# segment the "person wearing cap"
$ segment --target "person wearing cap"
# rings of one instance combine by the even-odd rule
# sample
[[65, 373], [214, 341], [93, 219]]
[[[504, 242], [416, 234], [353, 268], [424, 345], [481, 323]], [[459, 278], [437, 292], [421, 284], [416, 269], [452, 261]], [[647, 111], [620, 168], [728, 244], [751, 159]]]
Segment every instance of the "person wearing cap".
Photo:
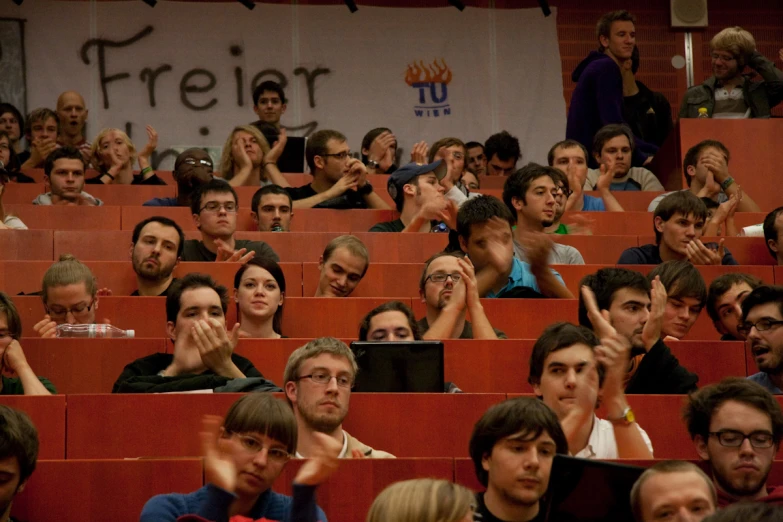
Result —
[[213, 163], [208, 153], [200, 148], [190, 148], [177, 155], [174, 166], [173, 177], [177, 185], [177, 197], [155, 198], [145, 202], [142, 206], [178, 206], [189, 207], [191, 203], [191, 198], [198, 188], [212, 180]]
[[401, 218], [392, 221], [379, 223], [370, 228], [369, 232], [443, 232], [456, 229], [457, 205], [445, 197], [445, 189], [439, 182], [447, 173], [446, 167], [441, 159], [428, 164], [410, 163], [401, 167], [390, 175], [387, 186], [388, 193], [394, 201]]

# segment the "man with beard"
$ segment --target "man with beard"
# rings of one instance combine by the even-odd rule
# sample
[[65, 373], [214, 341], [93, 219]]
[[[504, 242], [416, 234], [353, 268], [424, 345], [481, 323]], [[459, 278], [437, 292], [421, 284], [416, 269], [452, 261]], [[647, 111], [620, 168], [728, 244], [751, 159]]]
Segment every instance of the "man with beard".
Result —
[[0, 449], [0, 483], [0, 521], [13, 521], [10, 517], [13, 500], [17, 494], [23, 491], [36, 466], [39, 446], [38, 434], [36, 429], [26, 414], [4, 405], [0, 405], [0, 438], [2, 445]]
[[[729, 27], [716, 34], [710, 42], [711, 59], [713, 75], [702, 84], [689, 88], [685, 93], [679, 113], [680, 118], [698, 118], [700, 109], [706, 109], [708, 118], [770, 118], [771, 109], [783, 101], [783, 72], [776, 68], [772, 62], [758, 52], [755, 40], [751, 33], [739, 27]], [[752, 81], [741, 74], [746, 65], [760, 75], [762, 81], [756, 82]]]
[[167, 217], [153, 216], [142, 221], [135, 226], [132, 237], [131, 255], [133, 268], [137, 279], [138, 289], [130, 295], [137, 296], [166, 296], [174, 280], [172, 273], [179, 261], [183, 251], [185, 238], [182, 230], [177, 223]]
[[761, 385], [773, 394], [783, 394], [783, 331], [780, 327], [783, 323], [783, 286], [760, 286], [751, 292], [742, 303], [742, 319], [736, 330], [746, 341], [751, 350], [757, 365], [759, 372], [748, 378]]
[[200, 187], [213, 179], [223, 179], [221, 178], [213, 178], [212, 173], [214, 168], [212, 160], [207, 152], [199, 148], [190, 148], [179, 154], [174, 163], [173, 177], [177, 185], [177, 197], [167, 198], [155, 198], [144, 203], [144, 206], [190, 206], [192, 196]]
[[[662, 331], [667, 304], [667, 291], [658, 277], [651, 282], [639, 272], [621, 268], [605, 268], [583, 278], [581, 282], [582, 290], [579, 299], [579, 323], [583, 326], [590, 328], [601, 338], [612, 335], [614, 330], [631, 342], [631, 359], [627, 373], [625, 394], [683, 394], [695, 390], [699, 377], [683, 367], [662, 340]], [[601, 314], [590, 316], [586, 295], [590, 295]]]
[[294, 351], [289, 358], [284, 373], [284, 387], [287, 399], [291, 404], [297, 421], [298, 435], [296, 454], [297, 458], [308, 458], [317, 446], [316, 432], [325, 433], [343, 445], [338, 458], [395, 458], [391, 454], [374, 449], [360, 442], [342, 429], [342, 423], [348, 412], [351, 390], [358, 368], [352, 352], [342, 341], [329, 337], [323, 337], [312, 341]]
[[[531, 163], [509, 176], [504, 184], [503, 199], [511, 212], [516, 218], [516, 227], [514, 231], [514, 254], [522, 261], [528, 262], [524, 245], [530, 235], [542, 235], [547, 227], [552, 226], [558, 210], [556, 200], [559, 189], [556, 181], [561, 177], [554, 167], [542, 166]], [[569, 245], [552, 242], [548, 264], [584, 264], [584, 259], [577, 249]]]
[[719, 507], [744, 501], [783, 505], [783, 487], [772, 487], [767, 485], [767, 480], [783, 434], [783, 413], [777, 400], [761, 386], [745, 378], [727, 378], [720, 382], [703, 388], [692, 394], [684, 412], [684, 420], [701, 459], [709, 462], [713, 480], [717, 488]]
[[[424, 339], [507, 339], [506, 335], [499, 330], [493, 329], [480, 302], [475, 273], [472, 263], [462, 251], [437, 253], [425, 262], [425, 267], [422, 273], [419, 290], [422, 299], [426, 306], [426, 316], [416, 323]], [[466, 321], [466, 315], [469, 311], [473, 323]]]

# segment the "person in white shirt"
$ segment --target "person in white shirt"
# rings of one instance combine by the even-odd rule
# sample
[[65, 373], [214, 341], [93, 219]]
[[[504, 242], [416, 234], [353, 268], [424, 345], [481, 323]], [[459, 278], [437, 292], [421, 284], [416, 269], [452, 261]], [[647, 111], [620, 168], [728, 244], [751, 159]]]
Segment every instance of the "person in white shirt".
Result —
[[[570, 454], [577, 457], [600, 459], [634, 458], [639, 459], [653, 459], [653, 449], [648, 436], [638, 425], [623, 391], [623, 383], [629, 360], [630, 344], [627, 339], [616, 332], [599, 339], [593, 332], [584, 327], [562, 322], [549, 326], [534, 345], [530, 360], [530, 373], [528, 379], [538, 397], [557, 414], [567, 439]], [[607, 419], [599, 419], [594, 412], [598, 402], [599, 392], [607, 412]]]

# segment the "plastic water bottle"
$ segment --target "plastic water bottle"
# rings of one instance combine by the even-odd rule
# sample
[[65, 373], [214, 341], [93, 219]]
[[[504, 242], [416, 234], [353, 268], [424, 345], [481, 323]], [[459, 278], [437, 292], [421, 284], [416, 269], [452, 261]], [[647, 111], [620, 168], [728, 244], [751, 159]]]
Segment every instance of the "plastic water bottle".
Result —
[[56, 331], [56, 337], [61, 338], [135, 338], [135, 330], [123, 330], [114, 326], [106, 324], [62, 324], [57, 326]]
[[702, 107], [698, 109], [698, 114], [697, 118], [702, 119], [709, 119], [710, 117], [708, 113], [708, 109], [704, 107]]
[[763, 224], [758, 224], [745, 227], [740, 231], [739, 235], [745, 237], [764, 237]]
[[282, 226], [278, 223], [276, 222], [272, 224], [271, 228], [271, 232], [283, 232], [284, 230]]

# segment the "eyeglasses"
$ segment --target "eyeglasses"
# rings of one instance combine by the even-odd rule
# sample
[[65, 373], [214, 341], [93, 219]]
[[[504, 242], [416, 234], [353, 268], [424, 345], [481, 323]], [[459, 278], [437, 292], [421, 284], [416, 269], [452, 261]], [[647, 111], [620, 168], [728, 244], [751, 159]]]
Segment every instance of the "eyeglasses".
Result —
[[754, 326], [758, 332], [766, 331], [783, 324], [783, 321], [768, 319], [765, 318], [760, 320], [755, 323], [747, 322], [742, 323], [737, 326], [737, 331], [744, 336], [748, 336]]
[[[247, 453], [256, 454], [262, 451], [266, 446], [260, 441], [253, 437], [243, 434], [233, 433], [240, 442], [242, 447]], [[292, 456], [284, 449], [272, 447], [267, 447], [267, 454], [269, 459], [276, 462], [281, 463], [287, 462]]]
[[736, 58], [732, 56], [728, 56], [728, 57], [724, 55], [711, 54], [711, 59], [715, 61], [731, 62], [736, 60]]
[[213, 168], [213, 164], [210, 160], [204, 159], [196, 160], [198, 159], [192, 158], [187, 158], [183, 160], [183, 163], [190, 165], [197, 165], [204, 166], [209, 168]]
[[453, 158], [457, 160], [464, 159], [464, 154], [460, 152], [452, 152], [451, 155]]
[[48, 315], [53, 319], [64, 319], [69, 313], [75, 317], [83, 315], [90, 311], [94, 304], [94, 300], [89, 303], [80, 303], [70, 308], [52, 307], [45, 306], [45, 309]]
[[334, 377], [338, 386], [345, 388], [351, 388], [353, 385], [353, 379], [346, 375], [342, 375], [334, 376], [326, 372], [317, 372], [307, 375], [299, 376], [296, 380], [311, 379], [315, 384], [327, 386]]
[[331, 154], [329, 153], [324, 154], [320, 154], [320, 156], [327, 157], [333, 157], [341, 161], [346, 159], [351, 156], [350, 155], [350, 151], [343, 151], [343, 152]]
[[573, 191], [567, 188], [563, 187], [559, 187], [557, 191], [558, 193], [562, 193], [566, 198], [570, 196], [573, 192]]
[[203, 206], [200, 210], [200, 212], [205, 210], [209, 212], [218, 212], [222, 207], [226, 212], [231, 213], [237, 212], [239, 206], [234, 202], [228, 202], [222, 203], [214, 201], [210, 201]]
[[709, 435], [715, 436], [723, 447], [741, 447], [745, 439], [748, 439], [754, 448], [764, 449], [772, 447], [774, 442], [772, 433], [765, 431], [755, 431], [749, 434], [745, 434], [739, 431], [733, 430], [723, 430], [716, 432], [709, 432]]
[[426, 277], [424, 281], [430, 280], [434, 283], [443, 283], [449, 278], [451, 278], [452, 282], [455, 283], [459, 282], [461, 279], [461, 274], [457, 273], [433, 273]]

